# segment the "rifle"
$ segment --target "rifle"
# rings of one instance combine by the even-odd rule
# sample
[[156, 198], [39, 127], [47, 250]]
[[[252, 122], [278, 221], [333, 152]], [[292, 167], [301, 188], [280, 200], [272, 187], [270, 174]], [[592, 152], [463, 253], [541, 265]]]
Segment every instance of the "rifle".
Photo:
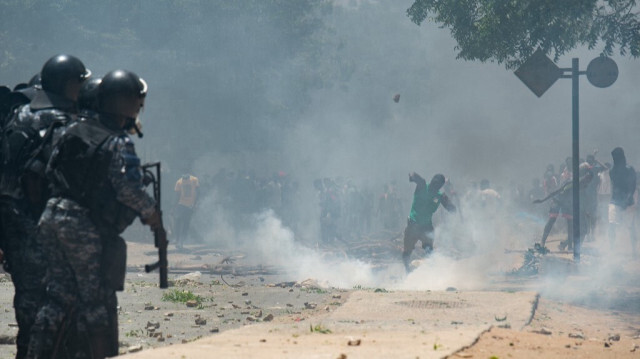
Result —
[[[163, 289], [168, 288], [168, 280], [167, 276], [168, 272], [167, 250], [168, 244], [167, 235], [161, 220], [159, 228], [154, 231], [154, 238], [155, 246], [158, 250], [159, 260], [154, 263], [145, 265], [145, 272], [149, 273], [157, 268], [159, 269], [159, 287]], [[161, 203], [161, 179], [160, 162], [156, 162], [152, 163], [141, 165], [144, 181], [146, 184], [153, 183], [153, 196], [156, 202], [156, 206], [161, 219], [162, 218]]]

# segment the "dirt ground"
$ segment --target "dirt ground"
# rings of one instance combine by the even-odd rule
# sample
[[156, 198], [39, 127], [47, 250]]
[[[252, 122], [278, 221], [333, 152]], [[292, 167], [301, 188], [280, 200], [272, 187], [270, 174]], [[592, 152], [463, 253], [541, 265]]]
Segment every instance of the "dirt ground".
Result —
[[530, 325], [521, 330], [494, 328], [482, 334], [473, 346], [465, 348], [449, 358], [640, 358], [640, 315], [634, 314], [592, 309], [544, 299], [540, 299], [536, 313]]
[[[169, 251], [174, 268], [169, 276], [174, 285], [168, 291], [175, 293], [191, 293], [198, 297], [197, 305], [190, 307], [183, 302], [173, 302], [162, 298], [165, 292], [157, 289], [157, 273], [146, 274], [139, 268], [154, 260], [155, 252], [150, 244], [130, 243], [126, 291], [119, 293], [119, 310], [121, 353], [146, 352], [152, 348], [180, 345], [258, 323], [291, 323], [305, 329], [342, 307], [355, 292], [376, 290], [373, 288], [352, 288], [346, 289], [324, 288], [313, 280], [294, 282], [288, 275], [274, 268], [245, 264], [241, 253], [226, 252], [202, 246], [189, 246], [185, 252]], [[640, 358], [640, 275], [624, 276], [625, 280], [594, 291], [590, 295], [559, 298], [547, 292], [539, 283], [544, 281], [544, 273], [536, 276], [498, 280], [487, 291], [507, 293], [532, 290], [541, 293], [529, 325], [500, 328], [500, 323], [490, 323], [489, 328], [467, 346], [436, 357], [469, 358]], [[13, 292], [12, 285], [5, 274], [0, 274], [0, 358], [12, 358], [15, 354], [14, 342], [17, 331], [11, 303]], [[566, 280], [590, 281], [569, 264], [569, 255], [555, 255], [548, 258], [548, 266], [566, 266]], [[627, 274], [640, 273], [639, 261], [621, 253], [620, 270]], [[598, 267], [598, 262], [585, 257], [583, 267]], [[258, 350], [255, 357], [271, 357]], [[187, 273], [186, 280], [176, 280]]]
[[[120, 354], [157, 347], [191, 342], [203, 337], [265, 320], [270, 316], [288, 318], [293, 321], [303, 321], [317, 312], [324, 311], [327, 306], [334, 307], [341, 305], [347, 293], [338, 289], [319, 289], [314, 286], [294, 285], [296, 282], [285, 282], [288, 276], [277, 274], [260, 274], [261, 270], [253, 269], [254, 274], [238, 276], [232, 274], [214, 275], [206, 273], [214, 264], [218, 264], [224, 257], [234, 258], [238, 253], [223, 253], [200, 246], [194, 246], [187, 250], [179, 252], [172, 248], [169, 252], [173, 263], [188, 270], [170, 271], [170, 288], [165, 291], [158, 289], [158, 273], [143, 273], [144, 264], [153, 262], [157, 253], [151, 244], [128, 243], [128, 268], [125, 291], [118, 293], [119, 309]], [[15, 355], [15, 338], [17, 334], [17, 326], [12, 307], [13, 287], [8, 275], [0, 273], [0, 359], [11, 358]], [[163, 293], [188, 292], [198, 297], [198, 303], [191, 308], [184, 302], [163, 301]], [[229, 263], [220, 268], [239, 267]], [[185, 280], [175, 280], [185, 274], [189, 274]]]
[[[623, 245], [614, 254], [614, 269], [601, 267], [601, 253], [609, 250], [608, 245], [596, 245], [588, 242], [585, 246], [585, 252], [593, 255], [583, 255], [583, 261], [580, 267], [571, 264], [571, 254], [550, 254], [543, 264], [543, 272], [539, 275], [518, 280], [518, 285], [529, 286], [534, 285], [540, 293], [540, 299], [531, 323], [523, 328], [506, 329], [494, 327], [481, 335], [473, 345], [454, 354], [451, 358], [640, 358], [640, 260], [631, 257], [628, 248]], [[604, 286], [583, 286], [590, 289], [584, 293], [572, 293], [559, 298], [553, 291], [558, 287], [570, 282], [589, 283], [598, 273], [600, 268], [603, 272], [611, 270], [615, 273]], [[556, 287], [546, 288], [542, 285], [550, 275], [550, 268], [554, 269], [554, 278], [561, 284], [555, 283]], [[549, 242], [553, 245], [558, 243], [559, 239], [555, 238]]]

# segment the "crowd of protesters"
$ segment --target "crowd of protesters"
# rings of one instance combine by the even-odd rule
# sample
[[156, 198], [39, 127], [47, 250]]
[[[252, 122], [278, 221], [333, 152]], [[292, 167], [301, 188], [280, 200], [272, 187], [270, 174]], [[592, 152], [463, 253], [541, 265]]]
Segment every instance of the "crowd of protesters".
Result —
[[[411, 203], [411, 191], [399, 186], [396, 180], [374, 183], [369, 180], [360, 181], [347, 177], [324, 177], [300, 184], [296, 176], [282, 171], [267, 175], [259, 175], [253, 170], [233, 170], [221, 169], [214, 176], [208, 175], [200, 177], [199, 197], [204, 198], [214, 193], [215, 204], [225, 211], [230, 222], [236, 229], [242, 228], [250, 217], [267, 209], [271, 209], [284, 225], [296, 232], [301, 223], [318, 221], [317, 241], [324, 243], [362, 239], [375, 233], [387, 233], [390, 237], [397, 236], [406, 225], [408, 210]], [[532, 179], [529, 189], [513, 180], [499, 182], [495, 186], [487, 178], [455, 186], [449, 177], [441, 190], [460, 211], [454, 218], [467, 219], [469, 226], [480, 232], [480, 236], [499, 236], [497, 224], [509, 217], [525, 218], [531, 222], [542, 223], [542, 248], [558, 218], [568, 221], [566, 225], [556, 226], [555, 232], [567, 232], [567, 240], [560, 243], [560, 249], [571, 248], [571, 198], [569, 185], [572, 181], [572, 158], [566, 158], [558, 167], [550, 163], [539, 178]], [[609, 174], [613, 166], [608, 162], [600, 163], [594, 155], [588, 155], [585, 160], [580, 160], [582, 171], [591, 175], [581, 195], [581, 206], [584, 210], [583, 231], [587, 241], [593, 241], [596, 234], [608, 233], [614, 243], [617, 218], [623, 214], [635, 223], [635, 213], [626, 215], [628, 205], [612, 204], [612, 181]], [[440, 210], [434, 213], [434, 222], [447, 220]], [[535, 204], [534, 200], [549, 198], [548, 205]]]
[[[607, 233], [608, 238], [612, 249], [620, 244], [616, 240], [617, 233], [622, 229], [628, 232], [631, 243], [631, 249], [634, 256], [636, 252], [636, 232], [635, 228], [637, 216], [636, 206], [638, 193], [637, 188], [637, 175], [635, 169], [627, 164], [626, 157], [622, 148], [618, 147], [611, 152], [613, 165], [609, 162], [601, 163], [593, 154], [579, 160], [580, 237], [579, 242], [595, 240], [596, 235]], [[557, 173], [553, 164], [548, 164], [541, 180], [535, 179], [528, 196], [530, 201], [542, 202], [547, 199], [551, 199], [549, 207], [538, 206], [538, 209], [548, 209], [548, 219], [544, 228], [541, 240], [538, 244], [538, 248], [547, 251], [546, 241], [557, 219], [561, 218], [565, 219], [567, 224], [566, 228], [567, 238], [559, 243], [559, 250], [572, 249], [574, 242], [573, 233], [573, 208], [572, 185], [573, 181], [572, 160], [569, 156], [559, 167]]]

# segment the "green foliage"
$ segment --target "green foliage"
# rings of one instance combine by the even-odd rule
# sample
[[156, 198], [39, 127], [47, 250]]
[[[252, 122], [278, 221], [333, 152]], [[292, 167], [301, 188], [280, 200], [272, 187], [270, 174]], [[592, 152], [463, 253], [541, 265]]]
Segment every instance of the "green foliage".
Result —
[[328, 291], [324, 289], [320, 288], [305, 288], [307, 287], [299, 289], [303, 292], [319, 294], [324, 294], [328, 293]]
[[125, 332], [125, 336], [128, 337], [142, 337], [143, 335], [143, 331], [139, 329], [137, 330], [133, 330], [133, 329], [128, 332]]
[[185, 303], [188, 301], [193, 300], [197, 301], [200, 306], [204, 299], [204, 298], [191, 292], [192, 291], [175, 289], [168, 291], [164, 292], [162, 296], [162, 301], [167, 301], [175, 303]]
[[407, 11], [409, 18], [418, 25], [427, 20], [434, 22], [451, 31], [453, 37], [457, 42], [458, 58], [466, 60], [493, 61], [503, 64], [510, 69], [517, 68], [539, 47], [548, 54], [552, 53], [555, 59], [578, 46], [587, 46], [592, 49], [599, 45], [604, 55], [611, 55], [616, 47], [621, 55], [640, 56], [640, 21], [634, 0], [462, 0], [450, 1], [428, 0], [415, 0], [413, 4]]
[[193, 338], [183, 340], [183, 343], [187, 343], [195, 341], [200, 339], [204, 336], [200, 335], [198, 336], [197, 336]]
[[355, 285], [354, 284], [353, 289], [356, 290], [372, 291], [375, 293], [389, 293], [389, 291], [387, 289], [383, 288], [377, 288], [367, 287], [360, 285]]
[[333, 332], [330, 329], [326, 328], [320, 324], [315, 325], [310, 324], [310, 332], [315, 333], [325, 334], [329, 334]]

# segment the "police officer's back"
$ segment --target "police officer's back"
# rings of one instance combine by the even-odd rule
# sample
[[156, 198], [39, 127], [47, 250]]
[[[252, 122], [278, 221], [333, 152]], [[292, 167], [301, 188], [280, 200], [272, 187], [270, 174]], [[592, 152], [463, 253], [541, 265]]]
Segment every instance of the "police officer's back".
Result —
[[79, 59], [68, 55], [57, 55], [47, 61], [41, 70], [41, 88], [36, 89], [31, 102], [19, 108], [8, 121], [4, 130], [2, 145], [3, 160], [0, 181], [0, 195], [24, 202], [25, 208], [33, 218], [38, 218], [48, 197], [47, 184], [44, 173], [50, 150], [45, 148], [51, 144], [50, 138], [56, 128], [61, 128], [75, 117], [78, 94], [83, 82], [92, 74]]
[[63, 197], [75, 200], [92, 211], [92, 218], [99, 226], [118, 226], [116, 233], [120, 233], [131, 223], [118, 223], [117, 217], [120, 206], [133, 211], [144, 220], [155, 214], [154, 200], [143, 190], [140, 161], [135, 152], [134, 145], [127, 132], [135, 126], [136, 118], [143, 105], [147, 89], [146, 83], [135, 74], [125, 71], [112, 71], [103, 78], [97, 87], [97, 112], [85, 112], [81, 114], [81, 119], [67, 127], [53, 154], [47, 171], [54, 184], [55, 191]]

